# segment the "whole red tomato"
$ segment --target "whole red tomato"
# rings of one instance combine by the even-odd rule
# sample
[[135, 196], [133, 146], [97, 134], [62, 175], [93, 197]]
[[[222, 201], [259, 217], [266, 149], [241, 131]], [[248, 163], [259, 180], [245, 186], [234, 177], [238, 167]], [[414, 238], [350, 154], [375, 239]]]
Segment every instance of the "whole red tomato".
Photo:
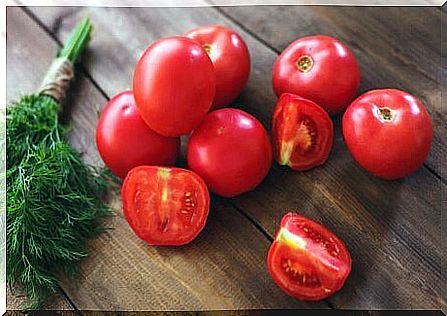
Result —
[[333, 141], [333, 125], [331, 120], [326, 111], [315, 103], [311, 101], [289, 93], [284, 93], [280, 97], [274, 111], [272, 122], [272, 139], [274, 155], [279, 164], [288, 166], [295, 170], [307, 170], [324, 163], [327, 159], [331, 150]]
[[282, 218], [279, 230], [269, 250], [267, 260], [269, 272], [276, 284], [288, 294], [298, 299], [314, 301], [323, 299], [331, 295], [342, 287], [351, 271], [351, 258], [349, 252], [343, 242], [334, 234], [319, 223], [294, 213], [288, 213]]
[[105, 163], [117, 177], [124, 178], [129, 170], [136, 166], [145, 165], [171, 165], [175, 163], [180, 149], [180, 138], [174, 138], [162, 136], [154, 132], [147, 126], [138, 113], [135, 103], [133, 95], [131, 91], [125, 91], [113, 96], [103, 109], [96, 128], [96, 144], [101, 157]]
[[250, 55], [246, 44], [239, 34], [233, 30], [219, 25], [197, 27], [184, 35], [192, 39], [204, 47], [213, 62], [216, 76], [216, 92], [212, 108], [215, 109], [227, 106], [237, 97], [245, 85], [249, 77], [250, 69]]
[[150, 166], [140, 166], [131, 170], [126, 177], [122, 187], [123, 212], [127, 221], [135, 234], [150, 245], [168, 246], [183, 245], [189, 243], [198, 235], [205, 225], [209, 211], [209, 193], [206, 185], [200, 177], [191, 171], [185, 169]]
[[403, 91], [392, 89], [371, 90], [356, 99], [349, 107], [343, 117], [343, 133], [346, 144], [354, 159], [364, 168], [373, 174], [386, 179], [395, 179], [407, 176], [419, 169], [429, 153], [432, 140], [432, 124], [430, 116], [421, 102], [415, 97]]
[[293, 42], [278, 56], [274, 64], [272, 80], [275, 93], [278, 97], [283, 93], [292, 93], [313, 101], [325, 109], [329, 114], [333, 114], [343, 111], [354, 97], [360, 83], [360, 71], [355, 57], [348, 47], [338, 40], [328, 36], [319, 35], [315, 36], [304, 37]]
[[229, 108], [214, 111], [207, 115], [198, 128], [194, 130], [189, 140], [187, 151], [187, 159], [189, 167], [203, 178], [210, 190], [222, 196], [229, 197], [235, 196], [251, 190], [257, 186], [266, 176], [271, 165], [272, 155], [270, 142], [266, 131], [260, 122], [249, 114], [241, 110]]
[[194, 127], [198, 125], [210, 108], [213, 102], [216, 86], [216, 80], [211, 60], [201, 45], [186, 37], [167, 37], [159, 40], [148, 47], [136, 65], [133, 81], [134, 94], [137, 106], [142, 117], [151, 129], [164, 136], [178, 136], [189, 133]]

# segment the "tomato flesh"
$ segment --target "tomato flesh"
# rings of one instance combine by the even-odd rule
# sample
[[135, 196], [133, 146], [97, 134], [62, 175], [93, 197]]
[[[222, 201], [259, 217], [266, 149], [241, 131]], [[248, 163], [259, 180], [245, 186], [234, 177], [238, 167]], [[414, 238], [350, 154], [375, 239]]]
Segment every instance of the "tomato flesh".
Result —
[[300, 300], [321, 300], [331, 295], [342, 287], [351, 270], [351, 260], [349, 252], [341, 240], [320, 224], [309, 219], [294, 213], [288, 213], [283, 217], [279, 230], [268, 252], [268, 269], [274, 281], [288, 294]]
[[280, 165], [287, 165], [293, 169], [302, 171], [307, 170], [324, 163], [328, 158], [333, 142], [333, 125], [328, 113], [315, 103], [311, 101], [289, 93], [285, 93], [281, 95], [275, 108], [272, 121], [272, 139], [274, 156]]
[[187, 169], [149, 166], [141, 166], [131, 170], [125, 179], [122, 190], [123, 211], [126, 219], [136, 235], [146, 242], [151, 245], [183, 245], [192, 241], [204, 227], [209, 211], [209, 194], [205, 184], [199, 176]]

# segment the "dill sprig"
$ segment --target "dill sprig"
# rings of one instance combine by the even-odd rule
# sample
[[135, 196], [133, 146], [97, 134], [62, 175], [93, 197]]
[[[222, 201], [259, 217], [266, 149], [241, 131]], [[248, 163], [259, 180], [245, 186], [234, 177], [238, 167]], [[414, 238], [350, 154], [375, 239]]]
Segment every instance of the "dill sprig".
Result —
[[[100, 199], [107, 185], [107, 179], [94, 167], [85, 164], [80, 153], [69, 145], [67, 138], [67, 128], [59, 124], [58, 117], [61, 108], [59, 103], [52, 97], [41, 93], [22, 97], [17, 103], [8, 106], [6, 120], [6, 146], [7, 154], [6, 163], [7, 199], [6, 203], [7, 215], [7, 280], [10, 285], [17, 284], [22, 286], [28, 296], [26, 309], [35, 309], [41, 306], [43, 300], [56, 291], [58, 285], [55, 273], [63, 272], [72, 278], [76, 273], [76, 265], [80, 260], [88, 255], [86, 241], [101, 232], [101, 220], [110, 215], [110, 210]], [[74, 62], [90, 38], [91, 25], [88, 19], [84, 19], [75, 29], [58, 56]]]

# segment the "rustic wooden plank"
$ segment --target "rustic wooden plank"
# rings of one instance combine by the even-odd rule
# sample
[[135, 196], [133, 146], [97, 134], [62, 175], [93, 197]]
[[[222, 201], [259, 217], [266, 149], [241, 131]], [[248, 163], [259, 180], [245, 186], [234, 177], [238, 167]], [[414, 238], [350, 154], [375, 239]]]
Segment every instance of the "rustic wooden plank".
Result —
[[[11, 287], [8, 286], [6, 290], [6, 299], [7, 303], [6, 308], [9, 311], [21, 311], [25, 305], [26, 297], [23, 291], [17, 286]], [[71, 305], [61, 292], [58, 292], [49, 300], [41, 307], [41, 310], [63, 310], [67, 311], [70, 310], [74, 310], [73, 306]]]
[[[425, 169], [402, 181], [388, 182], [375, 179], [354, 165], [344, 145], [338, 129], [332, 157], [326, 165], [313, 171], [305, 173], [295, 173], [274, 167], [265, 183], [253, 192], [232, 200], [235, 205], [245, 211], [272, 236], [284, 211], [294, 209], [302, 211], [307, 215], [321, 221], [340, 235], [348, 244], [355, 260], [353, 274], [344, 290], [330, 299], [336, 307], [355, 308], [368, 308], [431, 307], [445, 304], [441, 289], [441, 250], [438, 246], [441, 241], [441, 229], [440, 196], [442, 187], [440, 181]], [[247, 41], [252, 55], [252, 73], [248, 86], [235, 104], [245, 104], [244, 108], [253, 113], [268, 126], [276, 98], [271, 91], [270, 82], [271, 65], [276, 57], [275, 53], [225, 17], [212, 8], [180, 9], [82, 8], [62, 8], [57, 13], [53, 9], [33, 8], [33, 12], [51, 29], [63, 39], [67, 31], [80, 16], [87, 14], [93, 18], [98, 34], [91, 48], [98, 51], [87, 64], [93, 78], [101, 84], [107, 94], [112, 94], [131, 85], [133, 67], [140, 53], [149, 42], [161, 36], [180, 34], [192, 26], [214, 23], [222, 23], [238, 30]], [[263, 7], [249, 8], [251, 15], [256, 16]], [[118, 21], [114, 29], [108, 25], [109, 20]], [[408, 263], [406, 270], [399, 266], [402, 262]], [[125, 79], [118, 83], [117, 77]]]
[[[7, 103], [18, 100], [23, 93], [33, 91], [38, 88], [38, 85], [42, 79], [39, 76], [44, 73], [49, 66], [57, 48], [56, 43], [51, 43], [49, 47], [45, 45], [49, 45], [43, 41], [36, 41], [35, 46], [35, 51], [27, 49], [30, 40], [35, 40], [32, 33], [26, 33], [27, 25], [19, 25], [11, 14], [11, 8], [7, 8], [7, 35], [6, 39], [7, 45], [7, 59], [6, 70], [8, 74], [15, 73], [22, 75], [8, 76], [7, 85]], [[24, 63], [22, 59], [35, 61], [30, 69], [30, 63]], [[18, 36], [23, 36], [22, 40], [18, 41]]]
[[[443, 250], [437, 246], [442, 243], [441, 216], [442, 191], [446, 188], [441, 182], [424, 169], [419, 170], [415, 175], [404, 180], [391, 182], [375, 179], [354, 165], [343, 142], [340, 129], [336, 127], [336, 138], [331, 158], [325, 166], [306, 173], [290, 173], [275, 167], [266, 182], [256, 191], [236, 199], [236, 204], [245, 210], [273, 235], [281, 216], [275, 215], [280, 210], [301, 209], [311, 216], [318, 219], [340, 233], [352, 248], [353, 257], [358, 263], [354, 268], [353, 275], [347, 285], [355, 292], [344, 291], [332, 299], [337, 307], [361, 307], [370, 306], [379, 308], [418, 307], [433, 307], [446, 306], [441, 285], [445, 283], [445, 276], [441, 272]], [[348, 40], [350, 34], [342, 36], [335, 27], [318, 17], [311, 8], [298, 7], [286, 9], [271, 6], [255, 8], [220, 8], [248, 29], [279, 51], [295, 38], [308, 34], [327, 33]], [[275, 99], [274, 95], [257, 97], [255, 91], [270, 88], [269, 75], [272, 69], [268, 67], [261, 76], [252, 83], [256, 88], [243, 94], [239, 101], [243, 104], [256, 104], [259, 115], [268, 124]], [[373, 73], [364, 70], [363, 89], [367, 89], [368, 82], [376, 81]], [[432, 100], [436, 108], [440, 108], [439, 90], [433, 90], [439, 96]], [[338, 8], [342, 17], [345, 8]], [[276, 47], [281, 39], [283, 47]], [[335, 118], [337, 127], [340, 118]], [[399, 267], [399, 261], [406, 263]], [[356, 29], [355, 23], [351, 28]], [[284, 39], [288, 34], [289, 40]], [[318, 10], [329, 9], [325, 7]]]
[[[49, 65], [57, 46], [53, 43], [46, 43], [38, 41], [35, 42], [35, 51], [27, 50], [27, 43], [34, 41], [33, 33], [28, 32], [28, 26], [18, 22], [8, 8], [7, 13], [7, 72], [8, 76], [7, 85], [7, 103], [18, 99], [24, 91], [33, 91], [40, 80], [39, 74], [43, 73]], [[7, 286], [6, 290], [7, 310], [21, 310], [24, 306], [26, 298], [24, 292], [17, 286]], [[41, 309], [52, 310], [72, 310], [73, 308], [66, 299], [61, 292], [57, 292], [52, 299], [45, 304]], [[42, 61], [33, 63], [33, 69], [28, 68], [33, 60]], [[29, 60], [29, 63], [23, 63], [21, 59]], [[27, 78], [27, 80], [22, 79]]]
[[439, 175], [443, 176], [443, 164], [447, 157], [447, 127], [444, 123], [446, 119], [446, 108], [441, 106], [441, 79], [447, 75], [447, 70], [441, 66], [441, 60], [447, 58], [447, 53], [441, 51], [441, 25], [447, 29], [447, 19], [442, 19], [443, 13], [436, 7], [417, 8], [405, 7], [332, 7], [328, 6], [308, 7], [297, 6], [291, 7], [266, 6], [257, 8], [255, 15], [250, 7], [224, 7], [220, 9], [259, 37], [277, 52], [281, 51], [294, 40], [307, 35], [324, 34], [339, 38], [350, 46], [358, 59], [362, 73], [362, 81], [359, 94], [370, 89], [392, 87], [405, 90], [416, 95], [424, 102], [433, 118], [435, 130], [432, 149], [426, 163], [431, 168]]
[[[61, 286], [78, 309], [125, 310], [198, 310], [215, 309], [309, 307], [321, 308], [327, 307], [321, 303], [310, 304], [302, 303], [284, 295], [271, 280], [267, 272], [265, 258], [269, 242], [250, 222], [242, 217], [234, 208], [217, 200], [212, 201], [212, 210], [206, 229], [192, 244], [184, 247], [163, 248], [149, 247], [133, 234], [122, 215], [118, 187], [110, 190], [108, 202], [116, 214], [106, 225], [112, 228], [95, 240], [91, 241], [92, 255], [80, 264], [80, 276], [77, 281], [63, 280]], [[97, 119], [97, 114], [107, 100], [94, 85], [79, 72], [66, 106], [70, 112], [70, 123], [73, 127], [70, 139], [73, 145], [83, 151], [86, 158], [90, 163], [100, 164], [94, 140], [94, 131]], [[46, 52], [43, 56], [51, 55], [48, 51], [54, 51], [54, 41], [45, 33], [19, 8], [8, 8], [9, 47], [14, 48], [17, 42], [23, 42], [21, 49], [16, 51], [16, 59], [30, 69], [37, 59], [23, 59], [20, 55], [24, 51], [36, 51], [33, 46], [37, 42], [43, 42], [41, 50]], [[8, 79], [21, 75], [10, 61], [11, 66], [8, 70]], [[44, 74], [44, 70], [35, 77], [40, 79]], [[33, 82], [32, 88], [38, 82]]]

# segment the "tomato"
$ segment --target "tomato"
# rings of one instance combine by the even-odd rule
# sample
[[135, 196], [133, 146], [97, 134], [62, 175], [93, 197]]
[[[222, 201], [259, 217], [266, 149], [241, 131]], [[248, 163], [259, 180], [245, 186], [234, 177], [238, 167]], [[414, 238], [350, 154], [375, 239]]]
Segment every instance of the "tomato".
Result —
[[191, 171], [185, 169], [151, 166], [141, 166], [133, 169], [129, 172], [122, 186], [122, 194], [123, 212], [128, 223], [137, 236], [149, 244], [157, 246], [182, 245], [189, 243], [200, 233], [205, 225], [209, 211], [209, 193], [206, 185], [200, 177]]
[[251, 190], [261, 182], [267, 174], [271, 164], [272, 154], [270, 142], [266, 131], [260, 122], [249, 114], [241, 110], [229, 108], [214, 111], [207, 115], [199, 127], [192, 132], [187, 148], [187, 159], [189, 167], [203, 178], [210, 190], [224, 197], [232, 197]]
[[105, 163], [117, 177], [124, 178], [129, 170], [136, 166], [145, 165], [171, 165], [175, 163], [180, 149], [180, 137], [172, 138], [159, 135], [153, 131], [147, 126], [138, 113], [132, 92], [128, 90], [120, 93], [111, 98], [102, 111], [96, 129], [96, 144], [101, 157]]
[[192, 39], [204, 47], [213, 62], [216, 76], [216, 92], [212, 108], [215, 109], [227, 106], [238, 96], [248, 80], [250, 71], [250, 57], [247, 45], [239, 34], [233, 30], [219, 25], [212, 25], [195, 28], [184, 35]]
[[407, 176], [419, 169], [429, 153], [431, 146], [433, 132], [431, 118], [421, 101], [409, 93], [394, 89], [381, 89], [370, 91], [357, 98], [349, 107], [343, 117], [342, 125], [345, 142], [354, 159], [366, 170], [379, 177], [387, 179], [395, 179]]
[[279, 164], [289, 166], [295, 170], [307, 170], [324, 163], [328, 158], [333, 142], [333, 125], [331, 120], [326, 111], [315, 103], [311, 101], [289, 93], [284, 93], [280, 97], [275, 107], [272, 122], [272, 139], [274, 155]]
[[148, 47], [136, 65], [133, 81], [134, 92], [137, 106], [142, 117], [151, 129], [164, 136], [178, 136], [189, 133], [194, 127], [198, 125], [211, 107], [214, 97], [216, 86], [216, 81], [213, 65], [205, 50], [191, 39], [183, 37], [169, 37], [158, 40]]
[[319, 35], [315, 36], [304, 37], [293, 42], [278, 56], [274, 64], [272, 80], [275, 93], [278, 97], [283, 93], [292, 93], [313, 101], [320, 105], [330, 114], [335, 114], [344, 110], [349, 104], [354, 97], [360, 83], [360, 71], [355, 57], [348, 47], [338, 40], [328, 36]]
[[294, 213], [288, 213], [283, 217], [278, 231], [268, 253], [268, 266], [269, 272], [276, 284], [288, 294], [298, 299], [314, 301], [323, 299], [331, 295], [342, 287], [351, 271], [351, 257], [344, 243], [325, 227], [314, 221]]

